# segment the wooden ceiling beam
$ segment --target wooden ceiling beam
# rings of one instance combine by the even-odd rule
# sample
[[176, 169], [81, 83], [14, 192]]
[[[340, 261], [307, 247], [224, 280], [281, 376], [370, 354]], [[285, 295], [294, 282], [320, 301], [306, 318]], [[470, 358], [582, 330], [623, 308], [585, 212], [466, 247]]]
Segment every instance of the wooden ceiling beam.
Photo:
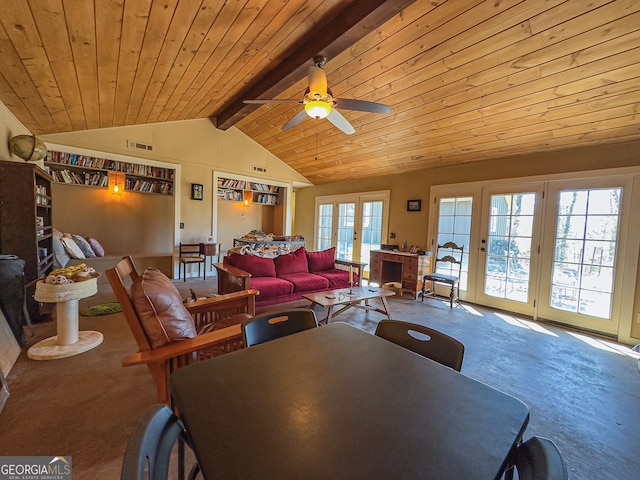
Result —
[[209, 118], [216, 127], [224, 131], [260, 107], [256, 104], [248, 105], [243, 103], [244, 99], [274, 98], [283, 91], [306, 77], [310, 61], [315, 55], [322, 55], [329, 59], [335, 57], [416, 1], [414, 0], [369, 0], [353, 2], [340, 11], [318, 23], [318, 27], [309, 33], [305, 42], [296, 49], [283, 61], [241, 92], [222, 110], [213, 113]]

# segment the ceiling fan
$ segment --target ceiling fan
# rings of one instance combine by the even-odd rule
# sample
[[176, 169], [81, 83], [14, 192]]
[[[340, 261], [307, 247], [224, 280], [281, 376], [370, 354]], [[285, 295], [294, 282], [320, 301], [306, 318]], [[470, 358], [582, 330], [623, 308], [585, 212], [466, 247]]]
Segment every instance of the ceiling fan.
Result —
[[304, 108], [287, 122], [281, 130], [287, 130], [299, 124], [308, 117], [318, 119], [325, 118], [344, 133], [349, 134], [355, 133], [355, 129], [349, 122], [337, 109], [353, 110], [366, 112], [387, 114], [391, 112], [391, 108], [383, 104], [368, 101], [334, 97], [331, 91], [327, 86], [326, 74], [323, 68], [326, 63], [326, 58], [322, 56], [317, 56], [313, 58], [315, 65], [309, 67], [308, 84], [303, 100], [289, 99], [266, 99], [244, 100], [244, 103], [251, 104], [284, 103], [296, 103], [303, 104]]

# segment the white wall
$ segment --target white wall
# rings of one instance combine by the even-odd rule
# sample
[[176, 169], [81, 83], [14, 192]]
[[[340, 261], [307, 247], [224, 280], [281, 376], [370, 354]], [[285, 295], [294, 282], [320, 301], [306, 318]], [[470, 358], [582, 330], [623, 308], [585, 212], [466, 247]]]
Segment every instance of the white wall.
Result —
[[17, 135], [30, 133], [16, 118], [1, 101], [0, 103], [0, 160], [6, 160], [18, 162], [23, 162], [23, 160], [9, 152], [8, 143], [11, 138]]
[[[216, 190], [213, 180], [213, 170], [219, 170], [237, 174], [263, 178], [267, 183], [271, 180], [291, 184], [296, 183], [310, 184], [310, 182], [251, 139], [235, 128], [224, 131], [216, 129], [208, 119], [184, 121], [83, 131], [39, 136], [46, 142], [167, 162], [181, 165], [179, 207], [177, 222], [184, 223], [184, 229], [180, 231], [176, 243], [201, 241], [216, 231], [212, 222], [217, 221], [217, 230], [224, 229], [224, 217], [212, 220]], [[204, 197], [202, 201], [190, 200], [191, 183], [204, 184]], [[127, 147], [129, 139], [152, 145], [152, 152]], [[266, 168], [268, 173], [256, 175], [253, 170], [254, 165]]]

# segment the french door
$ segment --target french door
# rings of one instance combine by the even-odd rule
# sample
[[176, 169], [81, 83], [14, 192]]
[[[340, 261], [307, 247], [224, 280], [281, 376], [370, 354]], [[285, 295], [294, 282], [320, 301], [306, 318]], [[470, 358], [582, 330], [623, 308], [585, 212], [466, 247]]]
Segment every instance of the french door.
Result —
[[[379, 249], [387, 233], [389, 195], [387, 191], [348, 195], [316, 197], [315, 247], [318, 251], [335, 246], [337, 259], [359, 261], [370, 264], [370, 251]], [[365, 273], [369, 271], [366, 267]]]
[[480, 217], [481, 227], [480, 243], [477, 252], [476, 301], [484, 305], [533, 316], [535, 312], [535, 293], [538, 275], [538, 246], [540, 242], [543, 184], [538, 183], [529, 185], [519, 186], [488, 187], [483, 189]]
[[543, 262], [545, 275], [541, 283], [538, 316], [604, 333], [617, 333], [622, 303], [623, 278], [630, 208], [630, 180], [619, 177], [605, 177], [585, 182], [556, 182], [549, 187], [549, 213], [545, 226], [545, 238], [543, 244]]
[[[624, 257], [629, 219], [631, 180], [629, 176], [620, 176], [534, 182], [515, 185], [503, 184], [475, 186], [446, 186], [434, 188], [433, 230], [430, 234], [433, 244], [468, 239], [465, 250], [468, 254], [461, 281], [461, 299], [504, 310], [548, 319], [605, 333], [617, 333], [620, 314]], [[470, 211], [460, 217], [451, 214], [460, 204]]]

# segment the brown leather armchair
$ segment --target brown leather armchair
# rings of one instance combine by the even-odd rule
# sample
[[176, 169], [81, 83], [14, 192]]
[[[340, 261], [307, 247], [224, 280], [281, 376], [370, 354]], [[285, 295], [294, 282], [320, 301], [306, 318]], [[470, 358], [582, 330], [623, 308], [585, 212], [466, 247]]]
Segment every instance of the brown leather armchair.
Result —
[[[157, 388], [158, 401], [171, 406], [171, 397], [168, 383], [170, 374], [177, 369], [201, 360], [243, 348], [240, 323], [254, 315], [256, 290], [247, 290], [199, 300], [179, 306], [174, 298], [182, 305], [182, 300], [177, 290], [170, 280], [159, 271], [155, 271], [156, 279], [160, 278], [160, 287], [156, 286], [155, 298], [147, 292], [137, 295], [134, 290], [148, 272], [139, 275], [130, 256], [127, 256], [114, 267], [106, 272], [108, 278], [139, 348], [139, 352], [125, 357], [122, 362], [123, 366], [147, 364]], [[170, 307], [141, 309], [139, 300], [141, 296], [144, 301], [167, 302], [168, 296], [173, 303]], [[184, 326], [185, 316], [190, 316], [193, 320], [193, 328]], [[157, 335], [157, 331], [169, 332], [167, 339]], [[154, 330], [154, 322], [163, 322], [161, 327]], [[131, 285], [132, 295], [125, 285]], [[161, 276], [165, 277], [166, 281], [163, 285]], [[203, 331], [207, 333], [196, 334]]]

